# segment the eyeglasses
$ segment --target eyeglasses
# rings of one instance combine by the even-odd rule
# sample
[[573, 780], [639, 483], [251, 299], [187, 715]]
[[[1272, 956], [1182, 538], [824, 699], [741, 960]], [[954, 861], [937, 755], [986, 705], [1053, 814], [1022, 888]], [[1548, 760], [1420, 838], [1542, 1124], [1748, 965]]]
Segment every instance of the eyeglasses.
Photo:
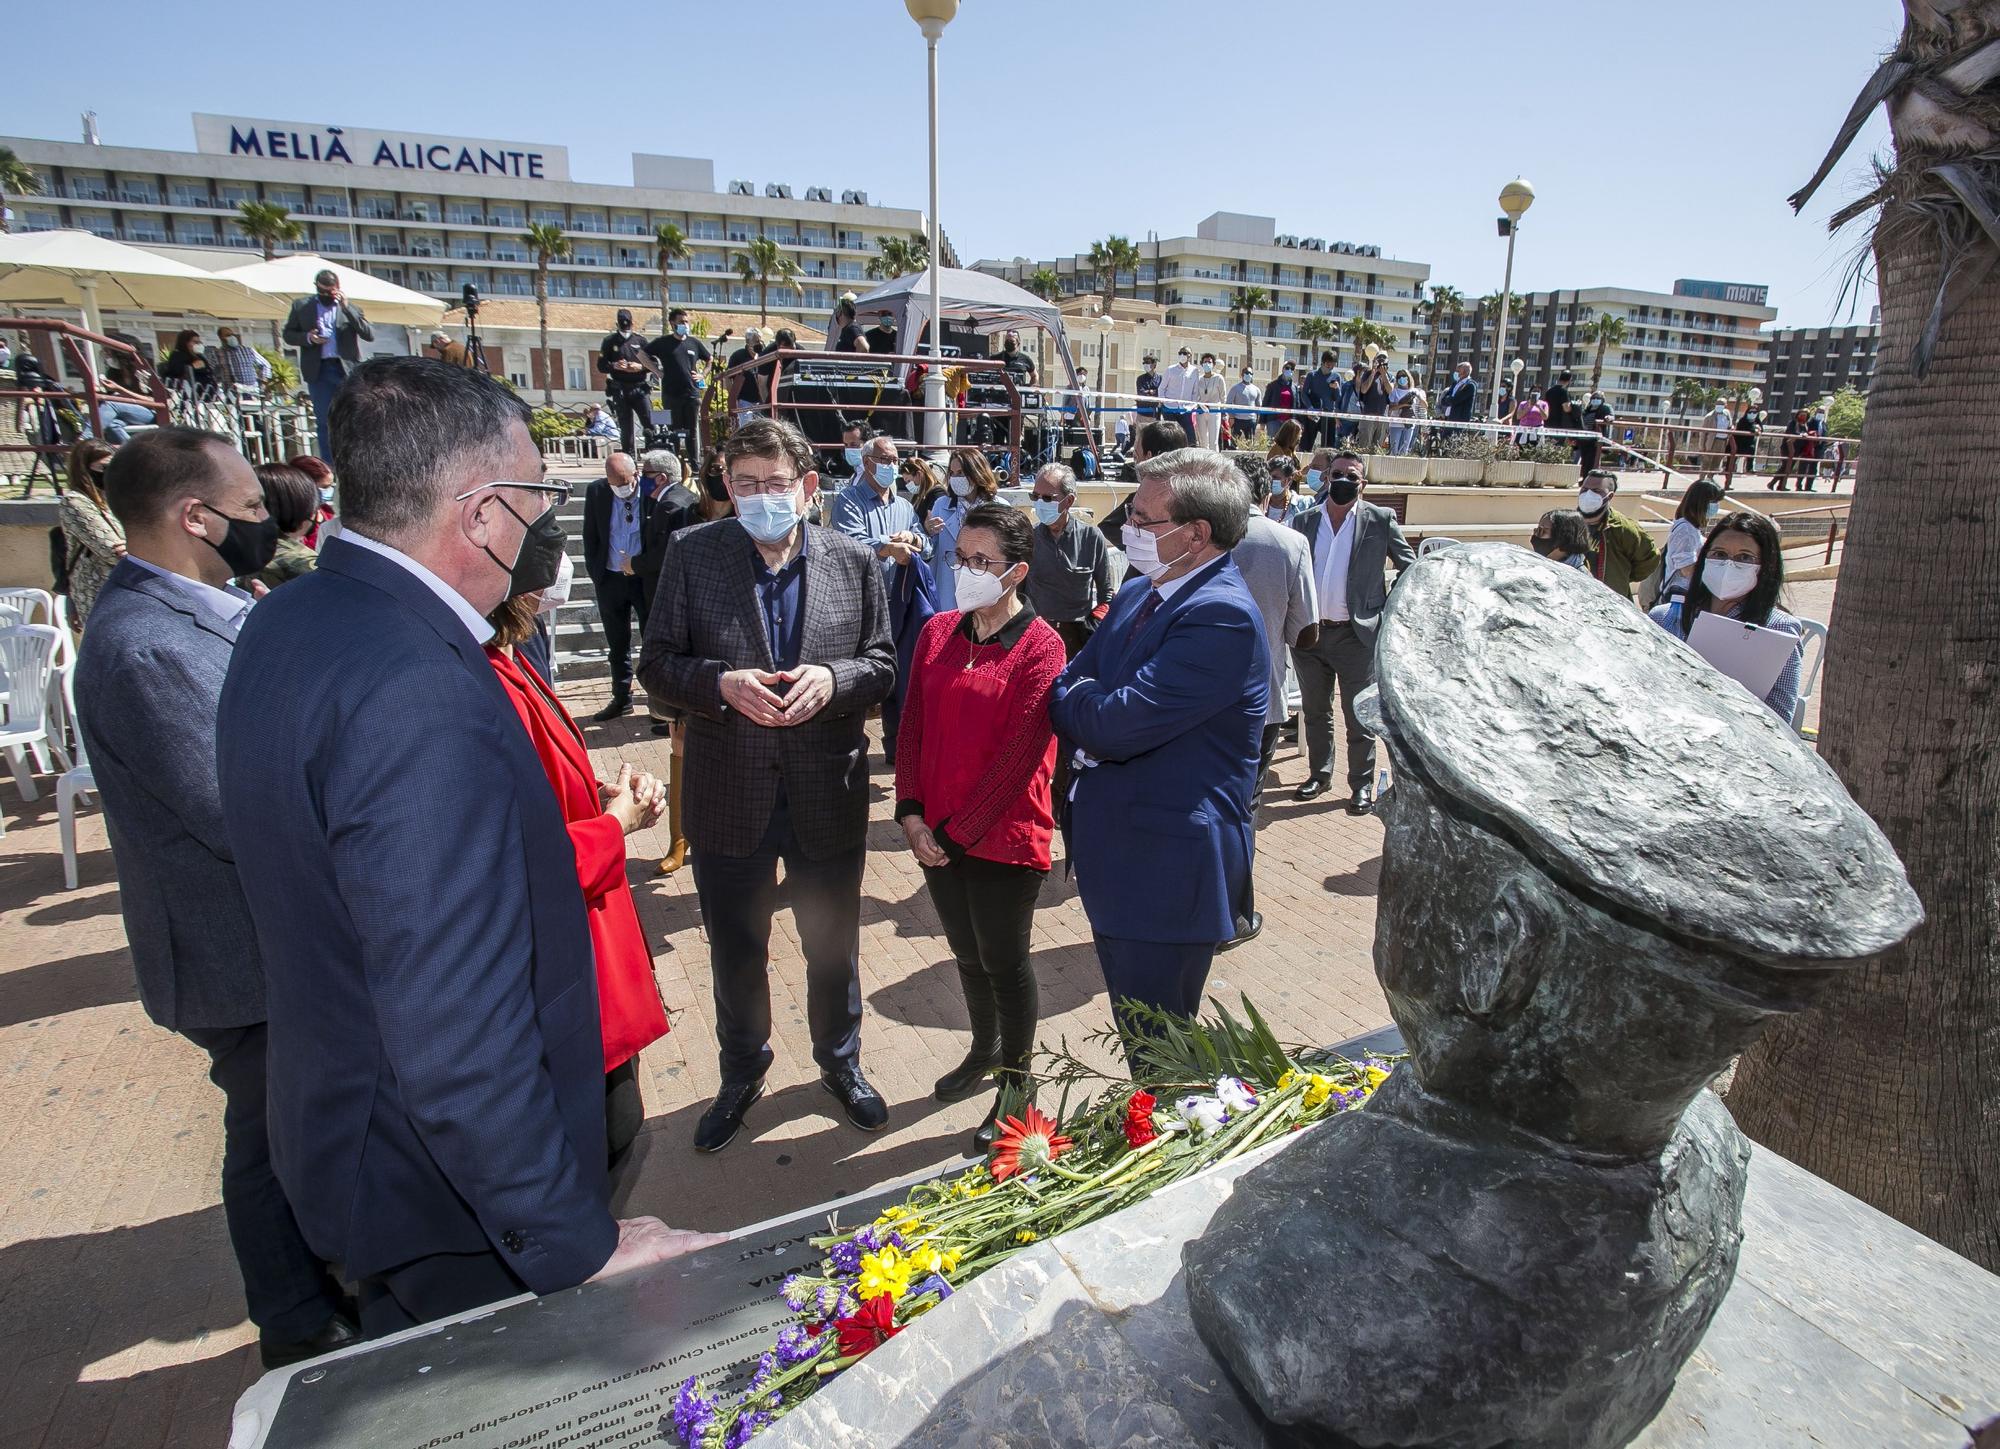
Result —
[[560, 508], [570, 500], [571, 486], [559, 481], [549, 481], [527, 482], [496, 480], [468, 490], [456, 496], [453, 501], [464, 501], [486, 488], [522, 490], [542, 495], [550, 507]]
[[766, 478], [740, 477], [731, 476], [725, 481], [731, 492], [748, 496], [764, 495], [773, 496], [787, 492], [800, 480], [796, 477], [777, 475]]
[[1013, 565], [1004, 559], [994, 559], [978, 554], [964, 554], [952, 549], [945, 560], [953, 569], [961, 571], [971, 569], [983, 572], [992, 572], [996, 567], [1003, 573]]

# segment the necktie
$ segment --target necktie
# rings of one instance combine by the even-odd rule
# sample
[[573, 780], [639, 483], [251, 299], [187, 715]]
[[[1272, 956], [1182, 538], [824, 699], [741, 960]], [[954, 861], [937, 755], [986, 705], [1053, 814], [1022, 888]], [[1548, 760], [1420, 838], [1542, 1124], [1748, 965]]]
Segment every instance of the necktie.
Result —
[[1152, 589], [1135, 614], [1128, 638], [1128, 642], [1140, 632], [1161, 606], [1162, 598], [1157, 589]]

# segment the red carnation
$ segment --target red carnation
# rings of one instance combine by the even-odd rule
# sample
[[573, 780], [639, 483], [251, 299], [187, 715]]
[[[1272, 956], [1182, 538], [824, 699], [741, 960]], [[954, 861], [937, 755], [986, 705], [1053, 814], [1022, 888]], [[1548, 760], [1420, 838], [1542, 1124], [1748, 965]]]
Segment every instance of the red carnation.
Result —
[[893, 1322], [894, 1300], [885, 1293], [862, 1302], [857, 1313], [850, 1317], [836, 1318], [834, 1325], [838, 1338], [838, 1351], [841, 1357], [864, 1355], [902, 1330]]
[[1134, 1149], [1140, 1148], [1155, 1140], [1157, 1134], [1152, 1121], [1152, 1114], [1157, 1104], [1155, 1096], [1142, 1090], [1134, 1092], [1129, 1099], [1124, 1126], [1124, 1130], [1129, 1146]]

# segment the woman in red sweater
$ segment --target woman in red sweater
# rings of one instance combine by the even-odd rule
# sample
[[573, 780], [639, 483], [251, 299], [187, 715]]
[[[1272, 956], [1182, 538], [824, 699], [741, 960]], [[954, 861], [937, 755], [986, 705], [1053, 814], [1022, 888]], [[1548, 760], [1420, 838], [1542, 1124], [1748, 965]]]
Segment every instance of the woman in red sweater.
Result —
[[519, 715], [553, 788], [572, 840], [594, 952], [606, 1073], [606, 1125], [611, 1169], [616, 1168], [644, 1122], [644, 1107], [636, 1068], [639, 1050], [668, 1033], [668, 1024], [654, 975], [651, 957], [627, 880], [625, 836], [660, 819], [667, 792], [656, 778], [621, 765], [615, 785], [599, 786], [581, 733], [544, 679], [512, 650], [531, 635], [539, 595], [527, 594], [507, 600], [489, 616], [497, 631], [486, 650], [496, 674]]
[[[947, 1103], [973, 1096], [996, 1067], [1000, 1085], [1025, 1087], [1038, 1016], [1038, 992], [1030, 958], [1031, 921], [1040, 884], [1050, 867], [1053, 824], [1050, 795], [1056, 748], [1046, 702], [1066, 659], [1061, 639], [1020, 594], [1033, 550], [1032, 527], [1013, 506], [985, 503], [966, 512], [951, 556], [960, 610], [938, 613], [927, 622], [914, 649], [897, 750], [897, 817], [921, 866], [958, 968], [971, 1022], [972, 1043], [964, 1062], [937, 1082], [934, 1095]], [[975, 1138], [975, 1152], [985, 1152], [992, 1139], [998, 1099]]]

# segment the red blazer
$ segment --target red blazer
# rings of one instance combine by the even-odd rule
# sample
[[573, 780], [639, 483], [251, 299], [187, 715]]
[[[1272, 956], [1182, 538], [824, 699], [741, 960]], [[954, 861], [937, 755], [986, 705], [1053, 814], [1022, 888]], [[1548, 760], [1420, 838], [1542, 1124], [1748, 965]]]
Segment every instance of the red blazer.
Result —
[[581, 889], [585, 899], [596, 967], [605, 1068], [609, 1072], [667, 1033], [669, 1026], [652, 969], [651, 957], [625, 874], [626, 855], [622, 827], [603, 808], [586, 744], [572, 719], [541, 677], [504, 651], [489, 645], [486, 652], [500, 681], [512, 700], [554, 790], [573, 844]]

